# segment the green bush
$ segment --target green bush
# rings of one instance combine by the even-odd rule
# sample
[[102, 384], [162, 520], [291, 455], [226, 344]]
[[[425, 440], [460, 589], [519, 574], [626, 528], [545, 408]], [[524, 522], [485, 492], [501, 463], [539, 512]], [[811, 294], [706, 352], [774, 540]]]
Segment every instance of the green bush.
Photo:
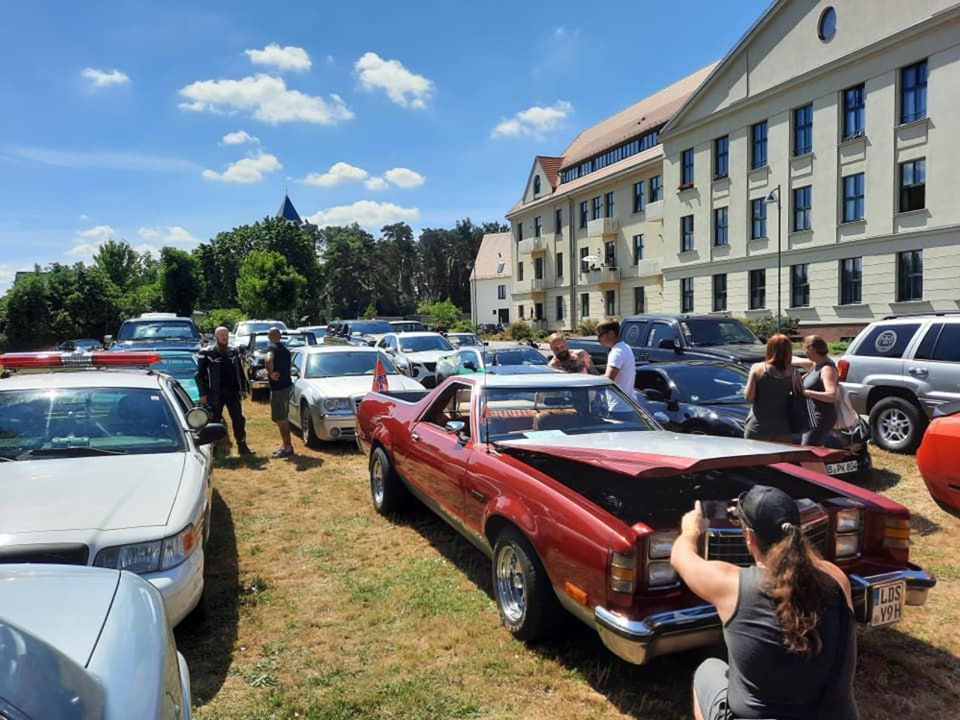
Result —
[[532, 336], [535, 341], [539, 342], [545, 341], [550, 334], [548, 331], [539, 329], [534, 331]]
[[212, 333], [216, 327], [222, 326], [226, 327], [232, 331], [238, 322], [245, 320], [247, 317], [240, 308], [216, 308], [208, 311], [206, 315], [199, 321], [199, 331], [206, 333]]
[[[765, 338], [769, 338], [778, 332], [776, 317], [772, 315], [768, 315], [757, 318], [744, 319], [744, 324], [756, 335]], [[785, 314], [781, 316], [781, 327], [780, 332], [788, 336], [792, 336], [796, 334], [800, 320]]]
[[520, 321], [515, 321], [506, 328], [506, 335], [512, 340], [524, 340], [532, 338], [532, 331], [530, 327], [526, 322]]
[[577, 328], [578, 334], [586, 336], [595, 335], [598, 321], [590, 319], [584, 319], [579, 322]]
[[449, 331], [454, 332], [464, 332], [477, 333], [478, 329], [468, 320], [458, 320], [449, 327]]
[[422, 302], [418, 307], [418, 312], [422, 315], [428, 316], [428, 324], [431, 326], [441, 326], [449, 328], [459, 321], [460, 311], [449, 299], [432, 302]]
[[842, 355], [848, 348], [851, 342], [850, 340], [842, 340], [829, 343], [828, 344], [829, 355]]

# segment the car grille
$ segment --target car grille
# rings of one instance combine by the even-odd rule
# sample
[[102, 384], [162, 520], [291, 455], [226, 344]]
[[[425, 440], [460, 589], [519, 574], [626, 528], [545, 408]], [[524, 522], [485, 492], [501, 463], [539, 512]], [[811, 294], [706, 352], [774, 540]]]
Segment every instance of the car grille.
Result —
[[33, 545], [17, 545], [0, 547], [0, 563], [30, 563], [53, 564], [86, 565], [89, 555], [89, 547], [84, 544], [37, 544]]
[[[754, 564], [753, 558], [748, 551], [741, 528], [710, 528], [707, 532], [707, 539], [705, 551], [705, 559], [723, 561], [742, 566], [748, 566]], [[821, 555], [825, 555], [828, 532], [828, 519], [823, 517], [803, 525], [803, 531], [812, 547], [818, 551]]]

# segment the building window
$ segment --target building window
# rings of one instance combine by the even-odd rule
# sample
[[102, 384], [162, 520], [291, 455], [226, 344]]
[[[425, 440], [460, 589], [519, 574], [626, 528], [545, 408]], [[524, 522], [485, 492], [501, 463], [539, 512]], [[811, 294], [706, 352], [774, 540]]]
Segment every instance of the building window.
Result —
[[908, 123], [927, 117], [927, 61], [924, 60], [915, 64], [901, 69], [901, 123]]
[[601, 196], [596, 196], [598, 197], [593, 198], [592, 205], [592, 220], [600, 219], [602, 216], [602, 200]]
[[608, 192], [605, 196], [604, 206], [606, 218], [613, 218], [615, 215], [615, 196], [614, 192]]
[[657, 175], [650, 178], [650, 202], [656, 202], [662, 200], [662, 185], [661, 176]]
[[797, 308], [802, 307], [808, 307], [810, 303], [809, 274], [809, 265], [805, 263], [791, 266], [791, 307]]
[[543, 304], [538, 302], [534, 304], [533, 311], [533, 319], [538, 321], [544, 319]]
[[533, 259], [534, 265], [534, 279], [541, 280], [543, 279], [544, 262], [542, 257], [538, 257]]
[[518, 260], [517, 269], [517, 281], [523, 281], [524, 277], [523, 266], [523, 262]]
[[693, 147], [682, 151], [681, 162], [681, 189], [692, 187], [694, 183], [694, 152]]
[[714, 179], [723, 178], [728, 176], [729, 168], [729, 137], [725, 135], [714, 140]]
[[539, 175], [534, 175], [533, 190], [535, 196], [540, 194], [541, 190], [541, 180]]
[[634, 287], [634, 313], [645, 313], [645, 290], [644, 286]]
[[694, 217], [692, 214], [681, 217], [681, 252], [693, 251], [694, 247]]
[[861, 84], [843, 91], [843, 132], [842, 139], [847, 140], [863, 135], [865, 128], [865, 86]]
[[858, 173], [843, 178], [843, 222], [852, 222], [864, 219], [864, 173]]
[[555, 233], [560, 234], [562, 230], [562, 221], [563, 215], [562, 208], [555, 209]]
[[607, 290], [605, 293], [605, 314], [608, 316], [613, 316], [617, 314], [616, 309], [616, 291], [612, 290]]
[[520, 223], [517, 223], [517, 240], [522, 242], [523, 238], [523, 227], [522, 222], [518, 222]]
[[766, 269], [750, 270], [749, 277], [750, 309], [761, 309], [766, 307], [766, 297], [765, 293]]
[[756, 169], [764, 167], [768, 164], [767, 157], [767, 137], [768, 125], [766, 120], [752, 126], [752, 144], [751, 165], [752, 169]]
[[767, 228], [766, 224], [767, 216], [767, 212], [765, 198], [759, 198], [751, 200], [751, 214], [752, 218], [751, 231], [751, 239], [761, 239], [767, 237]]
[[897, 256], [897, 272], [898, 276], [897, 287], [897, 301], [901, 302], [922, 300], [923, 294], [923, 263], [922, 250], [898, 252]]
[[818, 27], [818, 36], [822, 41], [827, 42], [832, 39], [836, 31], [836, 10], [832, 7], [827, 7], [820, 16]]
[[589, 317], [589, 293], [582, 293], [580, 296], [580, 314], [581, 318], [585, 318]]
[[633, 186], [633, 212], [636, 213], [644, 211], [644, 182], [642, 181], [635, 182]]
[[534, 237], [542, 237], [542, 216], [537, 216], [534, 220]]
[[521, 320], [525, 319], [525, 311], [524, 304], [523, 306], [522, 304], [518, 306], [518, 311], [519, 317]]
[[585, 259], [589, 254], [589, 248], [580, 248], [580, 272], [585, 275], [589, 270], [589, 263]]
[[568, 168], [560, 169], [560, 183], [566, 183], [603, 168], [609, 165], [653, 147], [659, 144], [659, 126], [643, 134], [602, 153]]
[[502, 300], [506, 299], [506, 284], [499, 284], [497, 287], [497, 296], [498, 300]]
[[794, 155], [799, 156], [807, 154], [812, 152], [813, 134], [812, 136], [813, 122], [813, 108], [812, 103], [794, 110]]
[[900, 164], [900, 203], [899, 212], [905, 212], [925, 208], [925, 159], [922, 158]]
[[793, 193], [793, 231], [811, 230], [812, 186], [808, 185], [802, 187], [794, 188]]
[[580, 204], [580, 217], [579, 228], [586, 228], [588, 221], [588, 205], [587, 201], [582, 201]]
[[556, 320], [561, 321], [564, 316], [564, 309], [563, 296], [556, 296]]
[[712, 276], [713, 286], [713, 303], [712, 307], [715, 312], [727, 311], [727, 274], [716, 274]]
[[844, 259], [840, 261], [840, 305], [857, 304], [861, 303], [862, 272], [862, 257]]
[[556, 267], [557, 269], [556, 276], [561, 279], [564, 275], [563, 252], [557, 252], [556, 255]]
[[713, 240], [715, 246], [724, 246], [728, 245], [728, 207], [723, 207], [714, 209], [714, 217]]
[[643, 258], [644, 242], [643, 234], [633, 235], [633, 252], [634, 264], [638, 265]]
[[694, 308], [694, 295], [693, 278], [691, 277], [681, 279], [681, 312], [688, 313], [693, 312]]
[[604, 262], [605, 267], [616, 267], [616, 241], [605, 241]]

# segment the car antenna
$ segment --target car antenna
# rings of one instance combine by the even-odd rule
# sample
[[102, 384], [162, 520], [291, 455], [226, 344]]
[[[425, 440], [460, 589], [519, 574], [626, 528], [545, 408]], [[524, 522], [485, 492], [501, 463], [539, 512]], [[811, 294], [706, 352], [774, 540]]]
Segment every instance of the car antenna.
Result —
[[481, 350], [481, 358], [483, 367], [482, 388], [481, 398], [484, 405], [482, 413], [482, 421], [485, 434], [485, 438], [486, 454], [490, 454], [489, 409], [489, 401], [487, 393], [487, 387], [486, 378], [488, 373], [483, 350]]

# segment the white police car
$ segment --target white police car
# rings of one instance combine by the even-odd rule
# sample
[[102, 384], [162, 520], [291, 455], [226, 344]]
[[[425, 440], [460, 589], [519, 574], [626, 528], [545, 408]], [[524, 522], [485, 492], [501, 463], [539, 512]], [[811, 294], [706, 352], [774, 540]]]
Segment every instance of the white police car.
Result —
[[[86, 355], [27, 353], [0, 355], [0, 366], [10, 375], [0, 382], [0, 563], [52, 563], [97, 566], [135, 572], [151, 582], [161, 592], [171, 624], [176, 625], [198, 606], [203, 594], [204, 545], [208, 537], [212, 496], [210, 444], [226, 435], [222, 424], [208, 424], [207, 412], [197, 407], [172, 377], [139, 368], [159, 360], [157, 353], [103, 352]], [[73, 368], [74, 372], [41, 372], [45, 370]]]

